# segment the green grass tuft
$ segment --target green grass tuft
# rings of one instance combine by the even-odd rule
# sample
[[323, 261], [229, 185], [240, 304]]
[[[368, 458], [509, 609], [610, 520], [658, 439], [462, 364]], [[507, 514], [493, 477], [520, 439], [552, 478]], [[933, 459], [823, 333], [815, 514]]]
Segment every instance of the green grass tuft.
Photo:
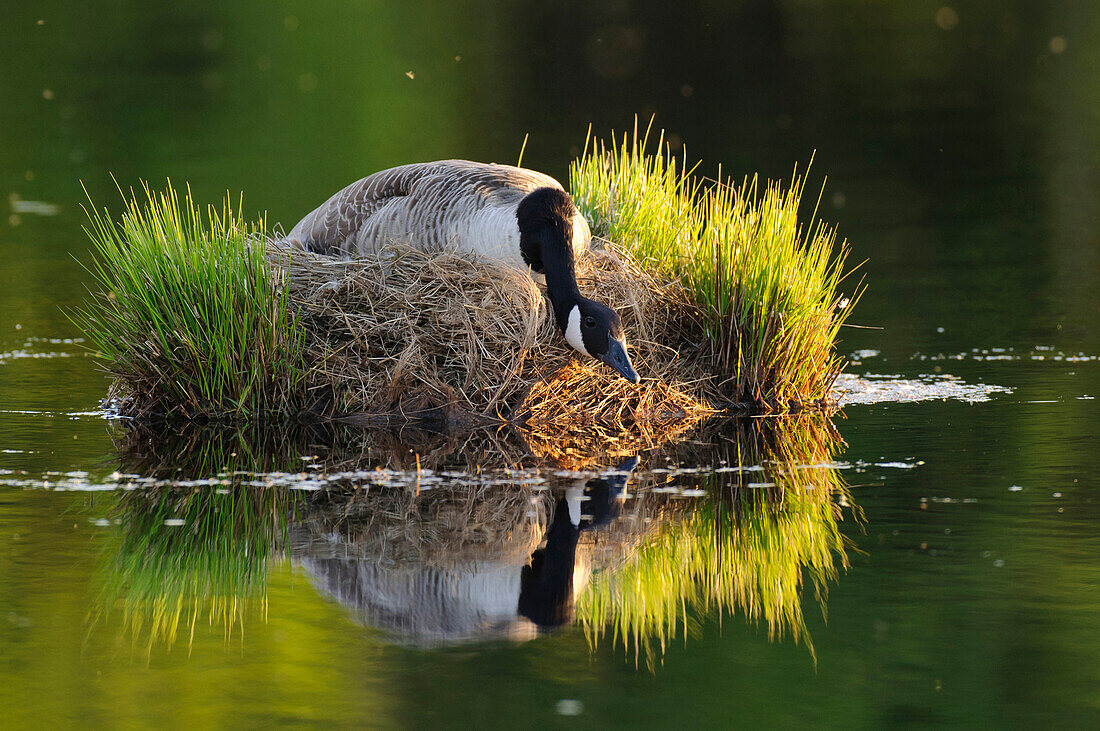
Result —
[[95, 258], [90, 270], [102, 291], [74, 317], [106, 362], [108, 370], [127, 388], [120, 396], [133, 399], [132, 410], [179, 416], [229, 417], [256, 416], [272, 410], [286, 411], [287, 401], [294, 401], [303, 372], [301, 348], [281, 278], [267, 267], [264, 222], [245, 222], [227, 198], [220, 209], [210, 206], [203, 210], [193, 202], [189, 189], [182, 199], [170, 185], [160, 194], [143, 185], [142, 193], [123, 194], [124, 208], [119, 224], [93, 206], [86, 210], [90, 223], [85, 229], [93, 243]]
[[849, 246], [837, 240], [835, 230], [820, 222], [803, 225], [797, 216], [807, 182], [796, 169], [790, 186], [784, 190], [778, 183], [761, 184], [755, 175], [736, 186], [728, 181], [708, 181], [695, 176], [685, 157], [677, 158], [665, 146], [662, 132], [654, 152], [649, 152], [649, 129], [642, 134], [636, 131], [608, 144], [589, 138], [583, 155], [570, 166], [570, 188], [575, 202], [592, 226], [593, 234], [617, 244], [652, 269], [682, 282], [701, 308], [726, 393], [733, 402], [754, 402], [781, 410], [825, 399], [844, 362], [833, 352], [838, 331], [863, 289], [858, 285], [847, 303], [839, 290]]

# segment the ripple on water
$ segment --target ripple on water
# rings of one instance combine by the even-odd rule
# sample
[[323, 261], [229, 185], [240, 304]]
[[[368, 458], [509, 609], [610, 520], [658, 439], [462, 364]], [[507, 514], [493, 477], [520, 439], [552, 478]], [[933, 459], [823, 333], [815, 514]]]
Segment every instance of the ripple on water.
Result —
[[1019, 350], [1009, 347], [973, 348], [969, 351], [954, 353], [916, 353], [910, 357], [911, 360], [926, 361], [970, 360], [977, 361], [1032, 361], [1041, 362], [1045, 361], [1079, 363], [1099, 361], [1100, 356], [1079, 352], [1068, 352], [1057, 350], [1052, 346], [1037, 345], [1032, 350]]

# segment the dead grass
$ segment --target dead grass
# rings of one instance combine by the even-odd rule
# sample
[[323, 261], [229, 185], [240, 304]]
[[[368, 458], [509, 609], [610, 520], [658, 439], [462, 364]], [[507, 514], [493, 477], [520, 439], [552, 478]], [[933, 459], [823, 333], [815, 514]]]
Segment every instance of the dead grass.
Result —
[[549, 505], [527, 484], [481, 484], [446, 486], [419, 491], [386, 487], [357, 486], [321, 491], [311, 496], [293, 537], [295, 556], [357, 558], [390, 565], [413, 563], [428, 566], [446, 567], [476, 561], [524, 564], [541, 541], [549, 521]]
[[664, 430], [669, 424], [689, 422], [713, 412], [709, 397], [718, 393], [704, 330], [680, 285], [649, 276], [628, 258], [606, 251], [594, 252], [580, 263], [580, 288], [617, 309], [624, 320], [635, 364], [644, 379], [640, 385], [630, 384], [601, 363], [577, 359], [557, 330], [539, 287], [524, 273], [452, 252], [427, 253], [397, 246], [376, 257], [344, 261], [269, 244], [268, 259], [285, 279], [307, 361], [313, 364], [305, 381], [312, 410], [328, 415], [400, 415], [433, 418], [453, 424], [493, 420], [521, 423], [536, 431], [560, 434], [577, 430], [608, 436], [627, 430]]

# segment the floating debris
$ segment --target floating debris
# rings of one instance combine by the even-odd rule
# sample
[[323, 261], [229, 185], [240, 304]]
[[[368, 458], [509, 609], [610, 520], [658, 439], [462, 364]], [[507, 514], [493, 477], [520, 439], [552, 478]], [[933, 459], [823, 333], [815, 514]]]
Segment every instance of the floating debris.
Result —
[[877, 357], [881, 355], [881, 351], [876, 349], [861, 349], [849, 354], [849, 359], [852, 365], [861, 365], [862, 361], [868, 359]]
[[[59, 338], [27, 337], [21, 346], [10, 351], [0, 353], [0, 364], [13, 360], [28, 359], [41, 359], [64, 358], [89, 355], [84, 349], [77, 349], [72, 351], [64, 349], [48, 349], [40, 346], [47, 345], [80, 345], [85, 342], [83, 338]], [[21, 329], [21, 325], [16, 325], [17, 330]]]
[[572, 699], [563, 699], [558, 701], [555, 707], [556, 712], [560, 715], [569, 716], [576, 716], [581, 714], [584, 709], [584, 705], [580, 700]]
[[1013, 389], [1003, 386], [967, 383], [960, 378], [949, 374], [928, 374], [909, 379], [896, 375], [867, 374], [860, 376], [842, 374], [837, 379], [834, 387], [841, 405], [864, 405], [884, 403], [908, 403], [935, 400], [957, 400], [969, 403], [988, 402], [995, 393], [1012, 393]]
[[63, 358], [73, 357], [74, 353], [60, 352], [36, 352], [21, 349], [12, 351], [0, 352], [0, 363], [16, 360], [25, 359], [40, 359]]
[[[43, 201], [27, 200], [22, 199], [18, 194], [12, 193], [9, 197], [9, 201], [13, 214], [28, 214], [42, 216], [56, 216], [60, 211], [60, 206], [57, 204]], [[50, 96], [44, 98], [52, 98], [52, 92], [45, 90], [44, 95], [48, 92]]]

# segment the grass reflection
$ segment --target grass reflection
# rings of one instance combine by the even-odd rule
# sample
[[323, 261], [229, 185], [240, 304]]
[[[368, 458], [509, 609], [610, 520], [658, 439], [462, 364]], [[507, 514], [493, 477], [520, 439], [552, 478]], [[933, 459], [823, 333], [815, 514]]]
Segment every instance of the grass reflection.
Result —
[[593, 646], [608, 635], [652, 664], [678, 631], [691, 632], [696, 619], [707, 612], [738, 613], [766, 627], [770, 639], [789, 636], [814, 650], [803, 615], [803, 595], [808, 582], [824, 614], [828, 585], [847, 564], [845, 539], [837, 526], [848, 495], [838, 470], [829, 465], [840, 439], [829, 421], [821, 416], [750, 421], [739, 426], [735, 438], [722, 438], [726, 472], [708, 475], [696, 481], [709, 497], [694, 504], [642, 492], [637, 499], [635, 523], [655, 526], [617, 562], [594, 574], [577, 603], [577, 616]]
[[183, 630], [190, 648], [199, 621], [224, 628], [227, 643], [235, 631], [243, 637], [246, 616], [267, 616], [267, 575], [271, 560], [282, 543], [298, 496], [282, 487], [264, 484], [260, 476], [300, 470], [312, 434], [284, 430], [154, 429], [147, 427], [121, 426], [114, 437], [126, 488], [113, 514], [120, 527], [101, 570], [100, 593], [91, 615], [92, 628], [116, 612], [121, 613], [123, 630], [135, 649], [141, 644], [148, 655], [156, 645], [174, 646]]
[[116, 513], [121, 525], [119, 540], [105, 566], [100, 594], [92, 619], [93, 626], [113, 611], [121, 611], [123, 628], [135, 647], [142, 642], [148, 654], [158, 643], [170, 647], [177, 642], [181, 628], [190, 646], [199, 621], [224, 628], [226, 641], [230, 641], [235, 627], [242, 635], [246, 615], [267, 616], [267, 569], [291, 514], [293, 494], [277, 489], [214, 489], [207, 487], [155, 487], [124, 494]]

